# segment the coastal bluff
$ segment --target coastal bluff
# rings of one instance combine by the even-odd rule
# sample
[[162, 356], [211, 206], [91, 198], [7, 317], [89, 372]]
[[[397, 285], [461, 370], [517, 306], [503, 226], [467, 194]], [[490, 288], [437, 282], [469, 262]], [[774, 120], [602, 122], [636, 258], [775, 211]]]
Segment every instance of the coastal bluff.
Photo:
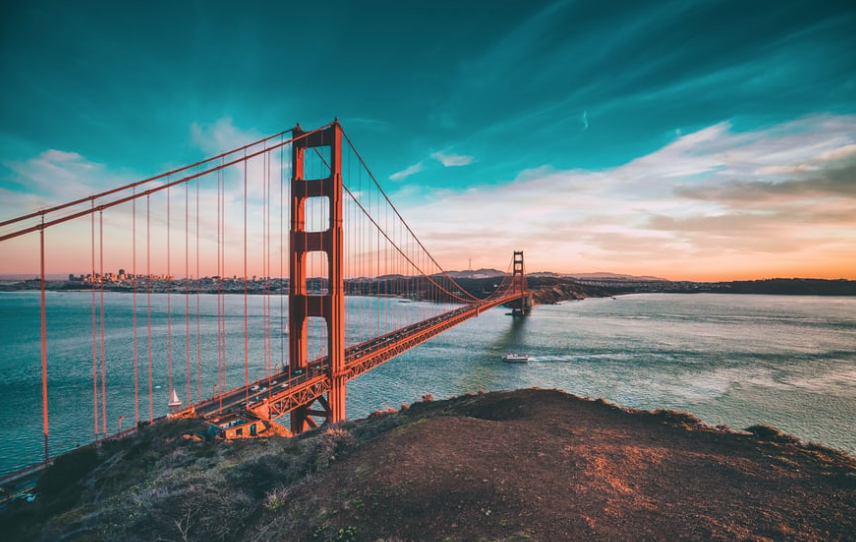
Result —
[[671, 411], [637, 411], [552, 390], [522, 390], [471, 394], [437, 402], [427, 395], [421, 403], [375, 412], [366, 419], [315, 431], [295, 439], [272, 438], [228, 442], [206, 436], [202, 422], [185, 420], [155, 424], [126, 439], [77, 450], [43, 476], [37, 501], [10, 508], [0, 519], [4, 540], [27, 540], [279, 540], [355, 542], [414, 542], [623, 540], [846, 541], [856, 536], [856, 459], [843, 452], [801, 442], [768, 426], [757, 426], [743, 430], [707, 426], [689, 414]]

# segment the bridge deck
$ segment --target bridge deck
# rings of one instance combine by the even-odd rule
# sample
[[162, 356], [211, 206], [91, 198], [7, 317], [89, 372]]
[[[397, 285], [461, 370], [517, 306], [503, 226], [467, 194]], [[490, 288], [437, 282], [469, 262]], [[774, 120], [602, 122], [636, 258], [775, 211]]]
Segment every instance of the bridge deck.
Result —
[[[289, 372], [281, 372], [251, 383], [248, 387], [242, 386], [197, 404], [186, 410], [185, 414], [195, 414], [206, 419], [211, 419], [234, 415], [273, 420], [320, 398], [331, 389], [333, 376], [329, 372], [327, 358], [323, 357], [309, 363], [307, 367]], [[465, 306], [396, 330], [350, 347], [345, 350], [345, 377], [350, 380], [380, 365], [398, 355], [432, 338], [442, 332], [487, 310], [523, 297], [525, 294], [515, 293]]]

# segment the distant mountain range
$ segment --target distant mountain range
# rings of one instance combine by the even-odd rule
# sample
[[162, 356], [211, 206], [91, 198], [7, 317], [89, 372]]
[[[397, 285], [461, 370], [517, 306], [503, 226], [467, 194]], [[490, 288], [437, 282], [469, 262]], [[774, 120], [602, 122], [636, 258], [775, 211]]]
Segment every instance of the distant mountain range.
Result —
[[[551, 272], [536, 272], [534, 273], [527, 273], [527, 277], [543, 277], [567, 279], [599, 280], [612, 281], [643, 282], [654, 281], [665, 282], [669, 282], [668, 279], [650, 276], [638, 276], [605, 272], [563, 274]], [[494, 269], [479, 269], [477, 270], [453, 271], [447, 273], [454, 278], [476, 279], [503, 276], [504, 272]]]
[[459, 271], [451, 271], [447, 272], [449, 276], [456, 278], [477, 279], [499, 277], [503, 276], [506, 273], [495, 269], [483, 269]]
[[[12, 274], [0, 274], [0, 282], [13, 282], [30, 280], [39, 279], [40, 276], [38, 272], [27, 274], [20, 273]], [[45, 277], [47, 281], [52, 281], [65, 280], [69, 277], [68, 273], [48, 273]]]
[[547, 276], [578, 279], [591, 280], [623, 281], [642, 282], [652, 281], [653, 282], [671, 282], [667, 279], [653, 276], [639, 276], [599, 271], [600, 272], [586, 273], [558, 274], [550, 272], [545, 272], [526, 274], [529, 276]]

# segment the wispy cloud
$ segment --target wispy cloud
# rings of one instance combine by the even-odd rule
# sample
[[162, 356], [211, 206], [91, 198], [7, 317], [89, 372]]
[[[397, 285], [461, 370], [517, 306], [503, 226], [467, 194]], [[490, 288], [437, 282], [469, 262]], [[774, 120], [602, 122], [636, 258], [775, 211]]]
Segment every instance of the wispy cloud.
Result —
[[[759, 207], [771, 202], [780, 201], [805, 201], [814, 198], [856, 197], [856, 165], [851, 164], [837, 168], [814, 172], [816, 174], [800, 179], [790, 179], [778, 182], [764, 179], [746, 180], [731, 180], [721, 183], [710, 183], [676, 188], [675, 193], [686, 198], [714, 202], [731, 207]], [[794, 175], [802, 175], [805, 171], [792, 168]]]
[[205, 123], [193, 122], [190, 127], [191, 142], [207, 155], [215, 155], [241, 146], [264, 137], [261, 133], [251, 130], [241, 129], [235, 126], [231, 117], [223, 117], [212, 123]]
[[419, 172], [423, 171], [424, 167], [423, 162], [421, 161], [393, 174], [389, 178], [393, 181], [400, 181], [405, 179]]
[[[53, 149], [49, 149], [31, 158], [23, 160], [5, 160], [1, 163], [13, 173], [12, 178], [6, 183], [9, 194], [27, 198], [30, 205], [41, 200], [43, 205], [63, 201], [67, 199], [83, 197], [109, 185], [118, 178], [109, 173], [103, 164], [90, 161], [77, 153]], [[4, 216], [23, 213], [33, 209], [19, 207], [19, 202], [3, 198]]]
[[[856, 153], [850, 150], [856, 142], [856, 117], [813, 116], [755, 131], [738, 132], [725, 122], [683, 136], [661, 149], [616, 168], [601, 171], [561, 170], [546, 166], [524, 170], [512, 180], [495, 187], [475, 187], [461, 193], [448, 193], [427, 204], [407, 209], [406, 216], [431, 247], [437, 247], [449, 261], [465, 262], [474, 245], [483, 250], [511, 250], [525, 246], [529, 268], [563, 271], [602, 269], [666, 275], [672, 278], [741, 277], [799, 272], [797, 263], [811, 261], [820, 268], [829, 265], [826, 275], [851, 276], [856, 268], [856, 252], [852, 249], [856, 227]], [[449, 219], [439, 222], [434, 219], [440, 212]], [[808, 163], [810, 170], [799, 170]]]
[[[438, 162], [445, 167], [460, 167], [468, 165], [475, 161], [474, 157], [470, 156], [452, 154], [445, 151], [438, 151], [430, 154], [430, 159]], [[420, 172], [425, 171], [427, 158], [390, 175], [389, 179], [393, 181], [402, 181]]]
[[469, 165], [474, 162], [474, 157], [471, 156], [451, 154], [444, 151], [439, 151], [431, 154], [431, 158], [439, 162], [446, 167], [457, 167]]

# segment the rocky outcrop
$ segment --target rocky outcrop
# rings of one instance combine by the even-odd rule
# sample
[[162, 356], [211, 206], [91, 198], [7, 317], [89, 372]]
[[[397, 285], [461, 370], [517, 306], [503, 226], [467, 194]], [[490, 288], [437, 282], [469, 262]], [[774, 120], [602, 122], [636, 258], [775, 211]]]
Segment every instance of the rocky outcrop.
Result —
[[574, 300], [580, 300], [591, 297], [610, 297], [619, 292], [608, 288], [581, 284], [570, 279], [540, 278], [540, 279], [529, 279], [529, 287], [533, 300], [535, 304], [555, 304], [563, 301]]

